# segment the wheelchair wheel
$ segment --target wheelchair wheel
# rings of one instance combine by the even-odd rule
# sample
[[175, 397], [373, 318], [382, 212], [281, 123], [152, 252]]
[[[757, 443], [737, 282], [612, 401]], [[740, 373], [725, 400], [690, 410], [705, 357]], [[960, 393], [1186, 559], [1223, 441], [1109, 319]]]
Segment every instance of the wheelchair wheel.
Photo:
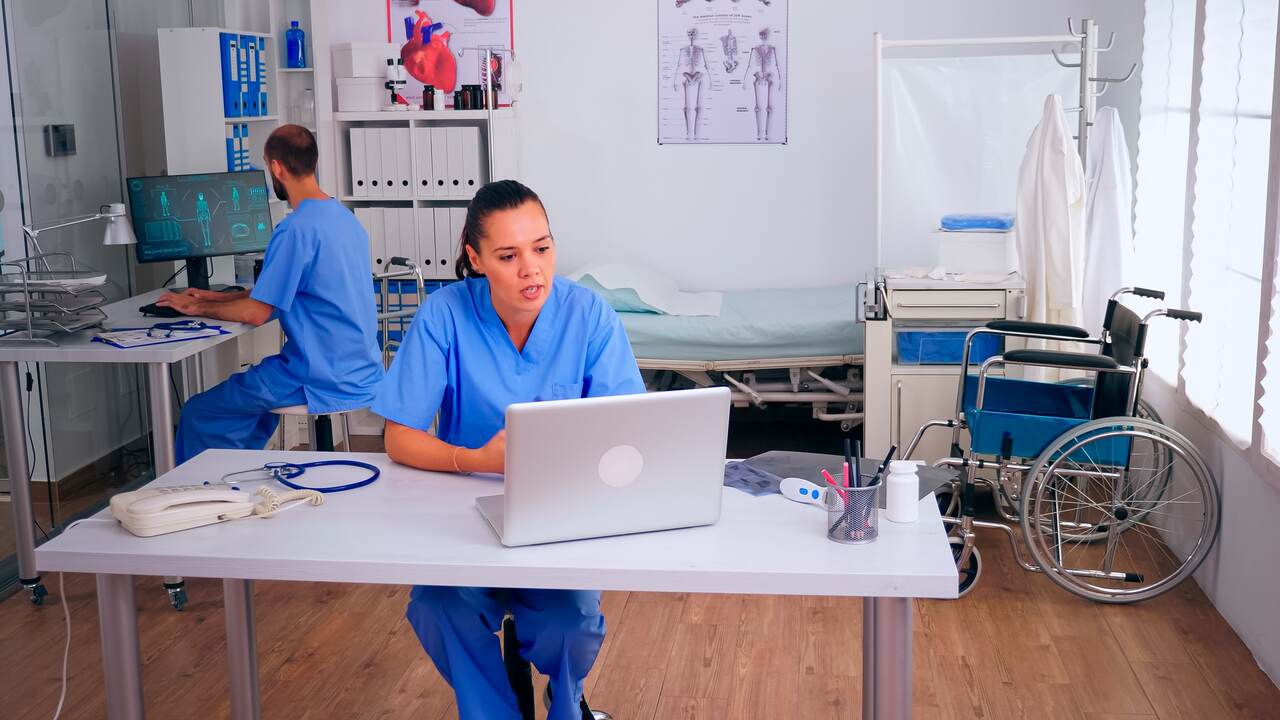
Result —
[[[1170, 449], [1165, 443], [1153, 441], [1146, 437], [1137, 437], [1130, 440], [1131, 444], [1129, 462], [1132, 467], [1161, 468], [1168, 467], [1170, 463]], [[1135, 511], [1124, 522], [1141, 522], [1145, 520], [1149, 510], [1165, 493], [1169, 485], [1171, 473], [1164, 473], [1147, 483], [1140, 483], [1136, 486], [1132, 504]], [[1083, 542], [1094, 542], [1107, 539], [1106, 527], [1089, 530], [1066, 528], [1060, 531], [1065, 535]], [[1083, 478], [1078, 487], [1081, 494], [1096, 502], [1106, 502], [1109, 488], [1106, 484], [1095, 484]], [[1163, 422], [1156, 410], [1144, 401], [1139, 400], [1136, 416], [1163, 426]]]
[[958, 537], [950, 537], [949, 540], [954, 560], [957, 564], [957, 569], [959, 582], [958, 591], [958, 598], [962, 598], [970, 592], [977, 583], [982, 571], [982, 563], [979, 550], [976, 546], [972, 547], [968, 560], [963, 566], [959, 566], [960, 558], [963, 552], [964, 540]]
[[[1149, 599], [1170, 590], [1196, 570], [1216, 540], [1221, 521], [1218, 490], [1211, 475], [1194, 446], [1171, 428], [1147, 419], [1117, 417], [1090, 421], [1063, 434], [1049, 445], [1030, 468], [1021, 504], [1023, 536], [1036, 562], [1056, 584], [1083, 597], [1102, 602], [1127, 603]], [[1155, 498], [1152, 487], [1164, 488]], [[1167, 460], [1157, 466], [1155, 457]]]

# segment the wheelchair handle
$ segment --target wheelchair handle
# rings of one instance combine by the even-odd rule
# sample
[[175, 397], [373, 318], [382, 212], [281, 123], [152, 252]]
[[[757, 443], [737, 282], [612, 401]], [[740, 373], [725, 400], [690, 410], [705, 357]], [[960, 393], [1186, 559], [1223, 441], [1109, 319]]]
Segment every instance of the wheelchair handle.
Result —
[[1134, 287], [1130, 292], [1136, 296], [1158, 300], [1165, 300], [1165, 293], [1162, 291], [1138, 287]]
[[1174, 319], [1195, 322], [1202, 322], [1202, 313], [1190, 310], [1174, 309], [1168, 309], [1165, 314], [1169, 317]]

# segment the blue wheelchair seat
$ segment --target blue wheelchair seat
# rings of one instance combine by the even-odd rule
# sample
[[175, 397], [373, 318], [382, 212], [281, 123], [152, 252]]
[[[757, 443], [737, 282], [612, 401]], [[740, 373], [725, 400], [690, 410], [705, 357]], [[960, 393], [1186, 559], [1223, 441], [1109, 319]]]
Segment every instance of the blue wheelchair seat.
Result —
[[[978, 376], [970, 375], [965, 377], [965, 391], [962, 407], [970, 435], [971, 453], [985, 455], [1008, 455], [1015, 458], [1034, 458], [1039, 456], [1051, 442], [1064, 433], [1090, 420], [1093, 403], [1094, 390], [1092, 386], [1050, 383], [988, 376], [982, 410], [976, 408]], [[1125, 465], [1128, 455], [1128, 441], [1118, 439], [1113, 443], [1095, 444], [1087, 457], [1071, 457], [1074, 462], [1104, 465]]]

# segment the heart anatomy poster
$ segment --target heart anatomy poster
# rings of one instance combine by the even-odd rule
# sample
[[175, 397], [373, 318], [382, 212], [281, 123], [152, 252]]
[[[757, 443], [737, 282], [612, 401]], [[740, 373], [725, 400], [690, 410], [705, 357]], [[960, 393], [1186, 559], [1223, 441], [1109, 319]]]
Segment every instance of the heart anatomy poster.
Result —
[[658, 143], [665, 144], [720, 143], [783, 144], [787, 137], [787, 0], [658, 0]]
[[[506, 81], [513, 48], [512, 0], [387, 0], [388, 41], [401, 45], [401, 55], [410, 78], [402, 94], [411, 103], [420, 104], [424, 85], [431, 85], [444, 94], [448, 104], [453, 93], [463, 85], [485, 85], [487, 74], [492, 73], [493, 85], [499, 89], [499, 105], [511, 104]], [[486, 49], [492, 51], [486, 68]]]

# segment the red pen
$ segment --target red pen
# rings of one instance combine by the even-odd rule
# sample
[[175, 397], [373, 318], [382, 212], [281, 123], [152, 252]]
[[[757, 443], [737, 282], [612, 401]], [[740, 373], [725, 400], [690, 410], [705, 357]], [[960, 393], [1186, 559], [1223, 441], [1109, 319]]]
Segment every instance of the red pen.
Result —
[[846, 461], [843, 465], [843, 484], [845, 488], [850, 488], [850, 464]]
[[835, 489], [842, 499], [847, 502], [847, 494], [844, 490], [834, 479], [828, 471], [824, 468], [821, 473], [826, 481]]

